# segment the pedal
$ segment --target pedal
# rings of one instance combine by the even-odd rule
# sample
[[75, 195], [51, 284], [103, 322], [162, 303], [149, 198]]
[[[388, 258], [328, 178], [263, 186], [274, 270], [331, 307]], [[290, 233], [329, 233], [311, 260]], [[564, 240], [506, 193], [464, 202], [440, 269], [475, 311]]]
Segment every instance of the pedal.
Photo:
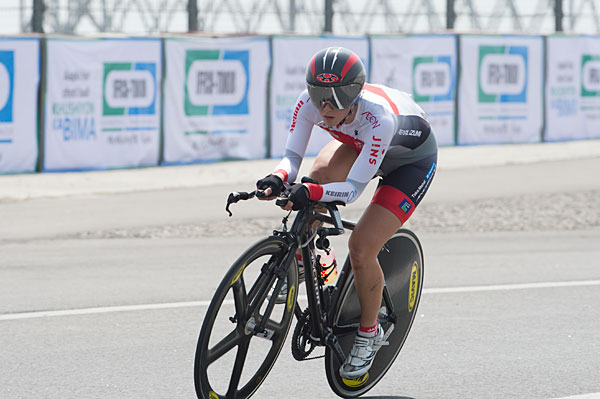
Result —
[[386, 344], [389, 344], [388, 339], [391, 334], [393, 331], [395, 326], [394, 324], [390, 324], [390, 326], [386, 332], [385, 331], [384, 337], [384, 341], [386, 341]]

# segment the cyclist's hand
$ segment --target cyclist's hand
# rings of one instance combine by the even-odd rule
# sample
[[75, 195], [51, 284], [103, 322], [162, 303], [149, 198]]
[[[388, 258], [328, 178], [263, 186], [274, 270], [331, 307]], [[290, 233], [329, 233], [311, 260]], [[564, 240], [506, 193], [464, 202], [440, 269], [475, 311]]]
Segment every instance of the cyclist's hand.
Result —
[[272, 200], [279, 196], [284, 189], [284, 184], [282, 178], [275, 174], [271, 174], [257, 181], [256, 185], [259, 190], [264, 190], [264, 196], [256, 196], [261, 200]]
[[288, 200], [287, 204], [282, 208], [285, 210], [299, 210], [307, 205], [310, 197], [310, 189], [304, 184], [297, 184], [293, 186], [286, 192]]

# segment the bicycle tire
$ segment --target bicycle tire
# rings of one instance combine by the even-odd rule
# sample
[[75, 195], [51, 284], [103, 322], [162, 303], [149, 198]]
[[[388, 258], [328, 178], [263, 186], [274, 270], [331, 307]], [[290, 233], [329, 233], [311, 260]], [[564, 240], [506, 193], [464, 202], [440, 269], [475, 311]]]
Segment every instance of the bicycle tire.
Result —
[[[388, 240], [379, 254], [378, 259], [384, 273], [387, 288], [391, 298], [397, 318], [393, 331], [388, 339], [389, 346], [385, 346], [379, 351], [369, 372], [362, 377], [352, 380], [343, 379], [339, 374], [340, 363], [331, 349], [327, 346], [325, 354], [325, 364], [327, 379], [332, 390], [339, 396], [346, 398], [353, 398], [364, 394], [376, 385], [387, 372], [397, 357], [407, 337], [415, 317], [420, 299], [423, 282], [423, 253], [421, 245], [417, 237], [411, 230], [401, 229]], [[360, 320], [360, 307], [354, 287], [354, 275], [349, 269], [348, 278], [344, 281], [336, 304], [337, 308], [333, 323], [338, 326], [358, 324]], [[354, 333], [336, 336], [345, 355], [349, 352], [354, 340]], [[385, 322], [381, 324], [387, 332], [391, 323]]]
[[[259, 388], [274, 364], [283, 346], [293, 318], [298, 289], [298, 277], [297, 264], [294, 255], [287, 271], [288, 295], [286, 303], [276, 305], [267, 322], [266, 329], [272, 333], [271, 337], [259, 337], [252, 329], [252, 323], [258, 324], [263, 315], [274, 287], [278, 280], [271, 270], [286, 258], [288, 247], [282, 239], [272, 236], [256, 243], [242, 254], [228, 271], [216, 291], [207, 310], [199, 335], [195, 356], [194, 377], [196, 392], [199, 399], [238, 398], [248, 398]], [[248, 315], [249, 305], [254, 299], [261, 305]], [[264, 356], [253, 354], [255, 349], [265, 353]], [[234, 356], [233, 367], [226, 366], [231, 360]], [[249, 291], [246, 285], [247, 281], [253, 283]], [[234, 307], [227, 306], [233, 302]], [[250, 349], [254, 350], [249, 356]], [[226, 299], [233, 296], [233, 300]]]

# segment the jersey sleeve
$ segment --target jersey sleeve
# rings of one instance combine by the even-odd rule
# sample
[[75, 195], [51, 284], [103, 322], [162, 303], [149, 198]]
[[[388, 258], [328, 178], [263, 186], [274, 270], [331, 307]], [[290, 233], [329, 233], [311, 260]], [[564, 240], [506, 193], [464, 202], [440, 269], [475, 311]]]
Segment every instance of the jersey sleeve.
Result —
[[302, 161], [306, 151], [313, 127], [318, 121], [318, 112], [310, 100], [307, 89], [299, 97], [293, 112], [288, 138], [287, 139], [284, 157], [276, 167], [273, 173], [278, 172], [284, 175], [284, 181], [293, 182], [296, 178]]
[[311, 194], [309, 199], [327, 202], [336, 201], [342, 201], [346, 203], [354, 202], [358, 198], [380, 167], [391, 140], [395, 131], [395, 123], [392, 115], [388, 114], [384, 114], [377, 117], [379, 121], [379, 126], [373, 128], [368, 126], [369, 133], [362, 149], [349, 172], [346, 181], [342, 182], [338, 182], [321, 185], [309, 185]]

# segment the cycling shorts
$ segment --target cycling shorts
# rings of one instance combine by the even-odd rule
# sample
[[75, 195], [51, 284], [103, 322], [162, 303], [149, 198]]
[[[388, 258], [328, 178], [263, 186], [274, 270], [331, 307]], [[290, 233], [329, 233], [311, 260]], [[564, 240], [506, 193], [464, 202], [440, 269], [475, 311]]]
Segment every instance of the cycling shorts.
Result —
[[403, 225], [408, 220], [427, 191], [435, 174], [437, 163], [437, 153], [413, 163], [403, 165], [395, 169], [381, 179], [371, 202], [384, 207], [396, 215]]

